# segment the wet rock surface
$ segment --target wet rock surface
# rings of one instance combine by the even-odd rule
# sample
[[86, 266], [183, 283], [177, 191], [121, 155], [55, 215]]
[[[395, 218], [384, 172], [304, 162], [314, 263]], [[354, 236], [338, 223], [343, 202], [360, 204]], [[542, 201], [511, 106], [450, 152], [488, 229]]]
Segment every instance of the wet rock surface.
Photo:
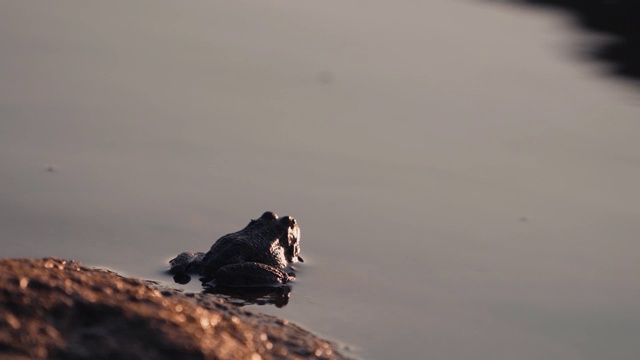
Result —
[[61, 359], [149, 359], [258, 359], [297, 358], [344, 359], [344, 352], [336, 344], [319, 338], [295, 325], [274, 317], [247, 311], [227, 303], [221, 299], [207, 294], [185, 293], [147, 281], [124, 277], [107, 270], [87, 268], [75, 262], [50, 258], [46, 259], [5, 259], [0, 261], [0, 359], [36, 359], [40, 358]]

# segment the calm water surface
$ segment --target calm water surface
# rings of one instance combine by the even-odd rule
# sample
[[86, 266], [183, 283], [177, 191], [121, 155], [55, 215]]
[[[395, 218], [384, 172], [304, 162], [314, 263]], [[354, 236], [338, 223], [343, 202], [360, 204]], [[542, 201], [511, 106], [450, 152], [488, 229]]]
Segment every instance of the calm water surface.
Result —
[[267, 209], [295, 216], [301, 224], [303, 258], [288, 307], [283, 308], [251, 307], [289, 319], [325, 336], [351, 344], [362, 358], [495, 359], [636, 359], [640, 353], [640, 301], [640, 191], [640, 99], [625, 83], [602, 75], [601, 64], [577, 61], [574, 54], [594, 40], [576, 32], [563, 15], [499, 2], [434, 0], [429, 2], [282, 1], [170, 2], [3, 1], [0, 13], [0, 257], [62, 256], [127, 274], [172, 283], [163, 272], [167, 260], [182, 250], [206, 250], [219, 236], [238, 229]]

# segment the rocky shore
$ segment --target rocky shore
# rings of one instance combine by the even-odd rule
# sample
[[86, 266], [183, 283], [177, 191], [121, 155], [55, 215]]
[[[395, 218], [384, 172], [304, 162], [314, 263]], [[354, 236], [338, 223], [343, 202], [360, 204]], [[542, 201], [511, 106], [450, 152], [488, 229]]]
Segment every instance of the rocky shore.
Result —
[[41, 259], [0, 259], [0, 358], [5, 359], [274, 359], [282, 358], [293, 359], [345, 359], [344, 352], [336, 344], [320, 338], [284, 320], [238, 308], [210, 295], [186, 293], [160, 287], [152, 282], [124, 277], [107, 270], [88, 268], [76, 262], [51, 258]]

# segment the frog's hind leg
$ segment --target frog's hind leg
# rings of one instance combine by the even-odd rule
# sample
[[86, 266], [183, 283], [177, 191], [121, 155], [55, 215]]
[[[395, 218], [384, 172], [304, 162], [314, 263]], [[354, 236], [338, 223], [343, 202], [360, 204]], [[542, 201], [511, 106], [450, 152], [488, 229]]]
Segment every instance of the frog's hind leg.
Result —
[[293, 276], [278, 268], [260, 263], [252, 262], [245, 262], [225, 266], [219, 269], [215, 275], [215, 283], [217, 286], [236, 287], [278, 287], [294, 279]]

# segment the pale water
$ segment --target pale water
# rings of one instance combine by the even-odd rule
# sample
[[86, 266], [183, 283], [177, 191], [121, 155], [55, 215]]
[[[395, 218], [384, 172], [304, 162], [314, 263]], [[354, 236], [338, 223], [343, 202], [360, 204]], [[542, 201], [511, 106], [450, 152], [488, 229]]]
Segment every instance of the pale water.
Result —
[[59, 256], [113, 269], [125, 274], [172, 283], [164, 271], [168, 259], [183, 250], [206, 251], [219, 236], [239, 229], [268, 209], [298, 218], [302, 231], [302, 263], [287, 307], [250, 306], [287, 319], [351, 346], [362, 358], [493, 359], [637, 359], [640, 352], [640, 190], [640, 98], [630, 84], [604, 75], [603, 64], [578, 60], [575, 54], [596, 40], [570, 26], [565, 15], [501, 2], [436, 0], [427, 2], [405, 1], [207, 1], [173, 2], [3, 1], [0, 10], [0, 257]]

